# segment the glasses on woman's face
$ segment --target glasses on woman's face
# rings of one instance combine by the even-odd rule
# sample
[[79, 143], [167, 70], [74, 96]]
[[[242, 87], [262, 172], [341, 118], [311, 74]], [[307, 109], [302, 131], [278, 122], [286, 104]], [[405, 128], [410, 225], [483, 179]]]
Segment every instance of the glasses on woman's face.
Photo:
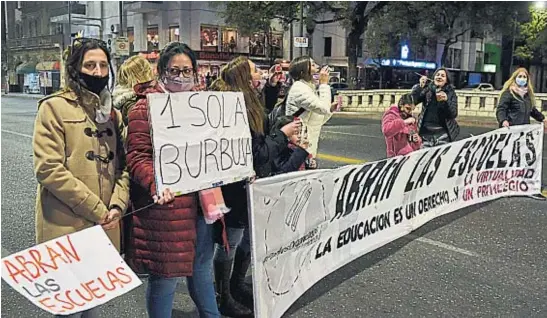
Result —
[[180, 77], [181, 73], [184, 78], [191, 78], [194, 73], [194, 69], [192, 68], [181, 68], [183, 69], [175, 68], [168, 68], [167, 70], [167, 74], [172, 77]]

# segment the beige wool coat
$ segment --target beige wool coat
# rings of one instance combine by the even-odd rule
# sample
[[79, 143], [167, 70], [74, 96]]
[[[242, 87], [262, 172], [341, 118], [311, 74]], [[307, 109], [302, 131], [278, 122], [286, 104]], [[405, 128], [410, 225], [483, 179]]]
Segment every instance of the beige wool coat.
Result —
[[[120, 134], [123, 130], [123, 123], [120, 112], [115, 109], [111, 114], [111, 119], [101, 125], [95, 121], [95, 111], [101, 103], [99, 96], [83, 89], [80, 99], [73, 91], [68, 90], [51, 95], [39, 101], [33, 136], [34, 170], [38, 183], [36, 203], [36, 241], [40, 243], [96, 225], [104, 219], [110, 209], [116, 207], [125, 212], [129, 198], [129, 176], [125, 168], [125, 155]], [[119, 224], [113, 229], [106, 233], [119, 251], [121, 242], [121, 233]], [[101, 94], [104, 103], [111, 103], [109, 93]], [[102, 160], [92, 157], [88, 151], [103, 158], [113, 157], [113, 160]]]

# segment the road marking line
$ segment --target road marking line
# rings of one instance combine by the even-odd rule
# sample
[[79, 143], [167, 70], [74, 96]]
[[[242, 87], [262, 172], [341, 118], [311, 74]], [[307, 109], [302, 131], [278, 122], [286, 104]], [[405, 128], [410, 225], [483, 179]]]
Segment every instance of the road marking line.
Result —
[[20, 136], [32, 139], [33, 137], [33, 136], [25, 134], [12, 131], [2, 129], [1, 131], [7, 133]]
[[373, 138], [384, 139], [384, 137], [382, 137], [371, 135], [361, 134], [349, 133], [339, 132], [328, 130], [322, 130], [322, 132], [333, 134], [348, 135], [352, 136], [365, 137]]
[[407, 235], [414, 239], [423, 243], [431, 245], [445, 249], [454, 252], [474, 257], [480, 257], [480, 255], [476, 253], [460, 248], [441, 242], [423, 237], [421, 237], [411, 234]]
[[317, 154], [317, 158], [321, 160], [325, 160], [333, 162], [340, 162], [348, 164], [362, 164], [367, 162], [368, 161], [352, 158], [344, 157], [326, 154]]

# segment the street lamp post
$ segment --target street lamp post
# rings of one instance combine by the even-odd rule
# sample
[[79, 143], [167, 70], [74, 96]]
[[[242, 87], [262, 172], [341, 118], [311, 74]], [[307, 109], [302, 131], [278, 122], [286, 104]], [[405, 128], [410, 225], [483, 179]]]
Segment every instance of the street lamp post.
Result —
[[512, 72], [513, 61], [514, 57], [515, 45], [515, 41], [517, 30], [517, 14], [516, 11], [513, 15], [513, 21], [514, 25], [512, 39], [512, 45], [510, 62], [509, 69], [509, 74], [513, 73]]

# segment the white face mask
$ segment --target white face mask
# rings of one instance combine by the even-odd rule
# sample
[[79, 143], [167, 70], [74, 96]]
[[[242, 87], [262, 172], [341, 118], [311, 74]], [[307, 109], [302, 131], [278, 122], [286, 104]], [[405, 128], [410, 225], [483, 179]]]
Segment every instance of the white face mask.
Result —
[[259, 91], [260, 91], [265, 87], [266, 81], [265, 79], [261, 79], [259, 80], [252, 80], [252, 84], [255, 89]]
[[195, 85], [194, 78], [189, 78], [173, 77], [175, 78], [168, 77], [164, 77], [162, 81], [166, 89], [170, 92], [176, 93], [177, 92], [182, 92], [191, 91], [194, 87]]

